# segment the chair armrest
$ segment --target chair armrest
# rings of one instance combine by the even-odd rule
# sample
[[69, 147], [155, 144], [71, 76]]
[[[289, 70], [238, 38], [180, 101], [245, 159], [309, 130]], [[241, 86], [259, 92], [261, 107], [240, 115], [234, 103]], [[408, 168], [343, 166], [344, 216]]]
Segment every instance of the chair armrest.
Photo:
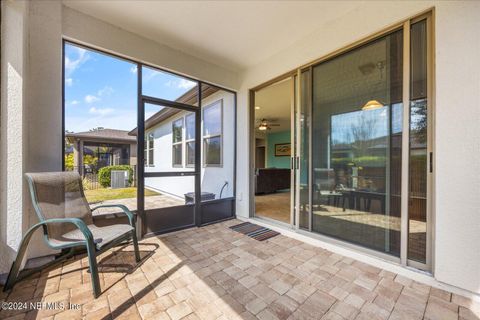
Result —
[[54, 219], [49, 219], [42, 221], [36, 225], [45, 225], [57, 223], [69, 223], [73, 224], [81, 231], [85, 238], [87, 242], [91, 242], [92, 244], [94, 243], [94, 239], [92, 234], [90, 230], [87, 226], [84, 221], [78, 218], [52, 218]]
[[109, 208], [116, 207], [122, 209], [123, 213], [128, 217], [129, 222], [131, 226], [135, 226], [136, 216], [136, 215], [129, 210], [125, 205], [119, 204], [108, 204], [104, 205], [100, 205], [95, 207], [90, 210], [93, 211], [94, 211], [100, 208]]

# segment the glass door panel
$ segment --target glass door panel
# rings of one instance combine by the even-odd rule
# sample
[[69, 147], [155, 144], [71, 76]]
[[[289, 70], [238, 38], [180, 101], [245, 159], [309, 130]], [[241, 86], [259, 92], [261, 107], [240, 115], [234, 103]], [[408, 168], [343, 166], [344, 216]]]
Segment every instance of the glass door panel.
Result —
[[197, 172], [195, 166], [195, 161], [197, 149], [196, 128], [198, 111], [191, 111], [188, 107], [182, 108], [174, 107], [168, 103], [160, 104], [146, 99], [144, 105], [144, 120], [143, 133], [139, 135], [144, 137], [144, 151], [142, 155], [144, 164], [143, 195], [143, 211], [145, 215], [145, 232], [156, 234], [170, 231], [195, 225], [196, 208], [195, 203]]
[[411, 57], [410, 101], [409, 164], [408, 239], [408, 258], [415, 261], [425, 264], [427, 261], [426, 257], [427, 249], [427, 188], [428, 174], [427, 170], [428, 162], [428, 147], [427, 80], [427, 44], [426, 19], [412, 25], [410, 32], [411, 39], [410, 43]]
[[300, 80], [300, 95], [298, 127], [298, 140], [297, 149], [300, 166], [298, 172], [299, 177], [297, 179], [298, 183], [297, 187], [299, 190], [299, 202], [298, 215], [299, 219], [298, 223], [300, 228], [310, 230], [310, 202], [309, 183], [310, 179], [309, 174], [310, 137], [311, 116], [310, 73], [310, 69], [301, 73]]
[[294, 220], [293, 211], [295, 204], [295, 168], [297, 164], [295, 153], [296, 130], [295, 125], [295, 87], [296, 77], [291, 76], [255, 91], [254, 127], [255, 145], [254, 194], [255, 216], [276, 221], [288, 225], [293, 225]]
[[[405, 22], [405, 27], [318, 64], [298, 71], [300, 87], [298, 91], [296, 146], [299, 163], [296, 180], [297, 196], [296, 213], [299, 228], [319, 233], [386, 254], [405, 265], [428, 270], [431, 266], [430, 204], [433, 152], [431, 129], [432, 110], [429, 95], [431, 85], [428, 80], [431, 75], [429, 31], [430, 21], [428, 17], [410, 24]], [[404, 56], [404, 51], [409, 52], [409, 56]], [[408, 62], [404, 70], [404, 61]]]
[[330, 236], [385, 253], [396, 256], [400, 255], [400, 180], [401, 156], [403, 37], [403, 32], [400, 30], [313, 67], [312, 146], [312, 191], [312, 231]]

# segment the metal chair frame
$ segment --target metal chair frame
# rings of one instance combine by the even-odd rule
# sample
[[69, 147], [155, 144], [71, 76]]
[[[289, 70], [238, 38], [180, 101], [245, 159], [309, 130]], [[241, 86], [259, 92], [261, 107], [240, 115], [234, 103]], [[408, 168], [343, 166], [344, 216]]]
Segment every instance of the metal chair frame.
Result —
[[[30, 176], [26, 175], [33, 207], [40, 221], [36, 224], [29, 228], [23, 237], [15, 260], [12, 265], [6, 283], [4, 287], [4, 291], [10, 290], [19, 281], [38, 271], [59, 263], [70, 257], [74, 254], [76, 248], [85, 247], [87, 252], [94, 296], [96, 299], [101, 293], [97, 261], [97, 256], [122, 242], [132, 240], [135, 253], [135, 258], [137, 263], [141, 261], [136, 233], [136, 215], [129, 210], [126, 206], [120, 204], [100, 205], [90, 210], [93, 212], [100, 208], [107, 208], [116, 207], [121, 209], [124, 214], [128, 217], [129, 223], [134, 229], [118, 237], [99, 249], [95, 244], [93, 236], [90, 230], [82, 219], [78, 218], [61, 218], [45, 219], [39, 206], [34, 182]], [[62, 250], [62, 254], [52, 261], [43, 266], [31, 269], [20, 274], [20, 268], [24, 258], [29, 243], [34, 232], [42, 226], [43, 231], [43, 237], [46, 243], [51, 249]], [[57, 223], [68, 223], [72, 224], [82, 232], [85, 240], [73, 241], [60, 244], [55, 244], [50, 241], [47, 229], [47, 225]]]

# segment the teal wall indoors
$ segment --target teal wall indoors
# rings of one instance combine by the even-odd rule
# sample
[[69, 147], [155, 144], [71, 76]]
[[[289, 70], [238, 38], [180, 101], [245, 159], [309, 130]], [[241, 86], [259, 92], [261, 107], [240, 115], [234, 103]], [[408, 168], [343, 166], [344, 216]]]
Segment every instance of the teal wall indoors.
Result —
[[290, 157], [286, 156], [279, 157], [275, 157], [275, 144], [290, 143], [290, 130], [282, 132], [275, 133], [271, 133], [267, 134], [267, 167], [270, 168], [274, 167], [277, 168], [290, 168]]

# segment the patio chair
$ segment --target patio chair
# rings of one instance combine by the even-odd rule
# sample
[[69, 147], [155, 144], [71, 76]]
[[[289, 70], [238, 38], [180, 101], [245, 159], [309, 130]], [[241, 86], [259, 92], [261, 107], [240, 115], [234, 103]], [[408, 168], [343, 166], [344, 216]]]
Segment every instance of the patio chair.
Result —
[[[140, 262], [140, 257], [135, 225], [136, 217], [125, 205], [101, 205], [90, 209], [84, 194], [82, 180], [79, 174], [75, 172], [51, 172], [47, 173], [27, 173], [26, 176], [34, 209], [40, 221], [29, 229], [23, 237], [16, 259], [13, 263], [3, 291], [11, 289], [15, 283], [33, 273], [64, 260], [73, 255], [75, 249], [79, 247], [85, 247], [87, 252], [94, 296], [96, 298], [100, 295], [101, 291], [96, 257], [103, 252], [125, 241], [132, 239], [135, 253], [136, 262]], [[47, 265], [24, 272], [19, 276], [21, 266], [29, 242], [34, 232], [42, 226], [44, 240], [50, 248], [62, 250], [62, 254]], [[101, 207], [119, 207], [128, 218], [130, 224], [118, 224], [100, 227], [95, 225], [95, 217], [91, 212]]]

